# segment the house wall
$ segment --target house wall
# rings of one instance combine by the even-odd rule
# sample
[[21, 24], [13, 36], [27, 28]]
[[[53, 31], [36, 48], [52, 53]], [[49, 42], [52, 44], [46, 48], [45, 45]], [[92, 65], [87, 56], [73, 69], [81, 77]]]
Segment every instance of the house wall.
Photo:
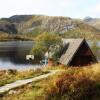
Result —
[[88, 46], [86, 42], [83, 42], [79, 49], [73, 58], [69, 65], [72, 66], [82, 66], [87, 65], [93, 63], [97, 62], [96, 61], [96, 60], [93, 54]]

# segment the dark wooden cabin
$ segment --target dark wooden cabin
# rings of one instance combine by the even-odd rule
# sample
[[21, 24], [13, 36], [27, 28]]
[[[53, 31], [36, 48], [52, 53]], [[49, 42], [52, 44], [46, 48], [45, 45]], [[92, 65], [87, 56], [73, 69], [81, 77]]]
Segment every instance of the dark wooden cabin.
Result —
[[93, 63], [97, 63], [97, 59], [96, 58], [92, 52], [90, 48], [85, 39], [63, 39], [63, 42], [65, 46], [64, 47], [62, 51], [61, 56], [59, 60], [59, 63], [63, 65], [74, 66], [81, 66], [88, 65]]

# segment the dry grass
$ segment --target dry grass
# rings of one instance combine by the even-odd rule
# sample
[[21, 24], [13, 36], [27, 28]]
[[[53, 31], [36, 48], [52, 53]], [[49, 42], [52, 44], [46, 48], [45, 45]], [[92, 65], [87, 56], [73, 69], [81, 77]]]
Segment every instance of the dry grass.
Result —
[[20, 40], [25, 41], [23, 40], [29, 41], [30, 40], [34, 40], [34, 37], [30, 36], [32, 35], [20, 34], [9, 34], [5, 32], [1, 32], [0, 30], [0, 41], [9, 41], [16, 40]]
[[51, 76], [45, 79], [40, 80], [36, 82], [31, 83], [21, 87], [14, 89], [15, 93], [10, 94], [8, 93], [2, 95], [0, 100], [34, 100], [100, 100], [100, 63], [89, 66], [79, 67], [72, 68], [74, 67], [67, 68], [69, 67], [61, 67], [63, 66], [55, 67], [49, 67], [42, 69], [46, 71], [51, 70], [60, 70], [59, 73], [58, 73], [53, 76]]
[[0, 86], [3, 86], [4, 85], [15, 81], [18, 80], [26, 79], [35, 77], [49, 72], [45, 71], [41, 70], [43, 69], [38, 69], [34, 70], [34, 69], [22, 71], [12, 70], [10, 69], [6, 71], [5, 70], [1, 70], [0, 73]]

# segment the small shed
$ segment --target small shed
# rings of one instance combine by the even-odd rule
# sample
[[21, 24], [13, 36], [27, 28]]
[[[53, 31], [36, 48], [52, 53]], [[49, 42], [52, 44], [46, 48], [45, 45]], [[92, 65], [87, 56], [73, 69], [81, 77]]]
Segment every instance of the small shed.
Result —
[[97, 60], [89, 46], [85, 39], [63, 39], [64, 48], [63, 48], [61, 52], [61, 56], [59, 60], [59, 63], [63, 65], [74, 66], [81, 66], [88, 65], [93, 63], [97, 63]]

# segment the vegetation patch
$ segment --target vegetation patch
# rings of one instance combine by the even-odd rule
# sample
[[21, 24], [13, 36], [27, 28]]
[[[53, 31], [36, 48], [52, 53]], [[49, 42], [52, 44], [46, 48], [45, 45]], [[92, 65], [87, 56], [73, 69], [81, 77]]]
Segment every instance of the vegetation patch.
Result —
[[[9, 91], [9, 92], [4, 94], [0, 99], [1, 100], [13, 100], [11, 99], [18, 100], [52, 100], [99, 100], [100, 98], [100, 67], [99, 69], [100, 64], [95, 64], [95, 65], [80, 67], [74, 67], [76, 68], [70, 67], [71, 68], [62, 67], [54, 68], [56, 67], [51, 68], [53, 70], [59, 70], [59, 72], [52, 76], [50, 76], [47, 78], [40, 80], [37, 81], [20, 87]], [[50, 67], [48, 68], [47, 66], [47, 70], [45, 67], [45, 71], [50, 69]]]
[[0, 71], [0, 86], [2, 86], [6, 84], [11, 83], [15, 81], [20, 80], [31, 78], [41, 75], [48, 73], [50, 72], [48, 71], [44, 71], [40, 69], [33, 70], [33, 69], [25, 71], [19, 71], [10, 69], [6, 71]]

